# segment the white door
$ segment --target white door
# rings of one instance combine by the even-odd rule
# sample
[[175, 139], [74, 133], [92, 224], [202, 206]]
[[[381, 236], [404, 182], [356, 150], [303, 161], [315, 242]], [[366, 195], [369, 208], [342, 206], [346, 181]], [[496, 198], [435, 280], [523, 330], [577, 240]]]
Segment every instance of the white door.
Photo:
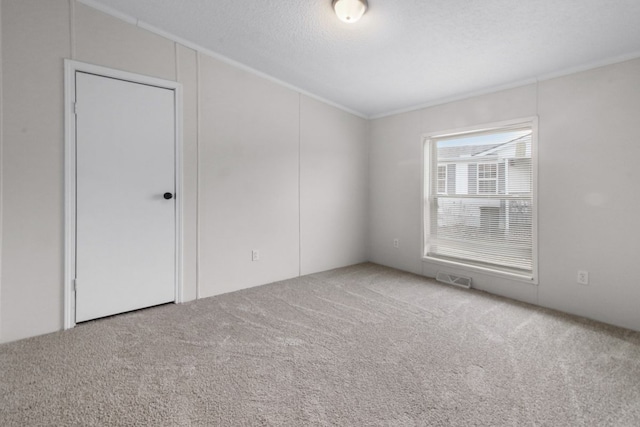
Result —
[[168, 302], [175, 301], [175, 98], [173, 90], [76, 71], [76, 323]]

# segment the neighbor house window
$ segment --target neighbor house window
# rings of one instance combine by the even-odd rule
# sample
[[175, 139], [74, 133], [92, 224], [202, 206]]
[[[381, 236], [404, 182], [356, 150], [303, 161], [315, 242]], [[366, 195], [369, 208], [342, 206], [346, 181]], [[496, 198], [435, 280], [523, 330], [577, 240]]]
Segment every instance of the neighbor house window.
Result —
[[456, 185], [456, 164], [446, 164], [442, 165], [437, 165], [437, 194], [444, 194], [455, 193]]
[[437, 190], [438, 194], [446, 194], [447, 192], [446, 185], [447, 179], [446, 181], [447, 176], [446, 172], [447, 170], [447, 166], [445, 165], [441, 165], [437, 166]]
[[531, 120], [497, 127], [489, 126], [481, 130], [426, 137], [425, 143], [424, 259], [512, 274], [529, 279], [534, 279], [535, 245], [534, 223], [535, 207], [534, 180], [535, 122]]
[[478, 176], [478, 194], [496, 194], [498, 186], [497, 185], [497, 163], [482, 163], [477, 166]]

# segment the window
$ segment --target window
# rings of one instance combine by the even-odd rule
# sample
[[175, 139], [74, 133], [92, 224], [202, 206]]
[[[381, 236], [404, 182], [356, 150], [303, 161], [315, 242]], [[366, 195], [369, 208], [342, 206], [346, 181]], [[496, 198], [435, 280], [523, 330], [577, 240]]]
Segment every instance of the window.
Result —
[[424, 259], [467, 266], [534, 279], [534, 255], [535, 237], [533, 228], [535, 211], [534, 178], [534, 168], [535, 120], [459, 133], [431, 136], [425, 139], [424, 250]]
[[437, 189], [438, 194], [446, 194], [447, 192], [446, 186], [447, 180], [447, 166], [445, 165], [440, 165], [436, 168], [438, 168], [437, 173]]
[[456, 182], [456, 164], [439, 164], [437, 167], [437, 194], [455, 194]]
[[497, 163], [482, 163], [477, 166], [478, 176], [478, 194], [497, 194]]

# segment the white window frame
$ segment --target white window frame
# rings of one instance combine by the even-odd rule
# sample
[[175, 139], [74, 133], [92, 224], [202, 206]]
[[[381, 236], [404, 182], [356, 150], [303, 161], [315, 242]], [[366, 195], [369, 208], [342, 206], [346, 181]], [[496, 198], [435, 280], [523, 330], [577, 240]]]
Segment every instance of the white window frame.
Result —
[[[477, 126], [453, 129], [444, 131], [423, 134], [421, 141], [423, 149], [422, 164], [422, 187], [421, 196], [422, 200], [421, 231], [421, 252], [420, 257], [423, 262], [457, 269], [463, 272], [474, 273], [481, 273], [486, 275], [509, 279], [521, 283], [538, 285], [538, 166], [538, 116], [531, 116], [518, 119], [490, 123]], [[430, 141], [442, 138], [487, 132], [496, 132], [525, 126], [530, 127], [532, 131], [531, 157], [532, 165], [532, 202], [533, 206], [532, 213], [532, 270], [530, 275], [519, 274], [492, 268], [470, 264], [462, 262], [431, 257], [426, 255], [426, 243], [429, 232], [427, 225], [430, 221], [427, 215], [431, 215], [429, 197], [425, 190], [430, 189], [432, 185], [437, 185], [429, 167], [432, 159], [436, 154], [433, 145]]]
[[[493, 195], [498, 194], [498, 162], [479, 162], [477, 165], [477, 195]], [[495, 172], [495, 178], [489, 178], [483, 177], [481, 178], [480, 174], [481, 174], [480, 170], [481, 166], [494, 166]], [[486, 182], [493, 182], [495, 190], [492, 192], [481, 191], [481, 184], [480, 186], [481, 181]]]
[[[437, 180], [436, 185], [437, 193], [440, 194], [448, 194], [447, 182], [448, 180], [448, 165], [444, 164], [440, 164], [438, 165], [437, 166], [438, 170], [436, 173]], [[444, 168], [444, 171], [445, 175], [444, 179], [441, 179], [439, 175], [440, 173], [440, 168]], [[444, 183], [444, 191], [440, 191], [440, 182], [443, 181]]]

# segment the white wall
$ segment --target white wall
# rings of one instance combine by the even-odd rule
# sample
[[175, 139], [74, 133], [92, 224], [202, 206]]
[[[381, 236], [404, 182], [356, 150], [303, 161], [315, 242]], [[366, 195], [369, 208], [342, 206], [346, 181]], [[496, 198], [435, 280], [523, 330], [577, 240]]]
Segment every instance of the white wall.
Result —
[[[0, 343], [59, 330], [63, 324], [63, 69], [63, 58], [67, 58], [181, 82], [184, 96], [183, 186], [184, 216], [184, 267], [183, 276], [185, 300], [218, 294], [299, 275], [302, 264], [315, 268], [334, 268], [366, 260], [365, 227], [343, 234], [346, 224], [350, 229], [355, 216], [366, 215], [367, 176], [366, 121], [321, 103], [307, 102], [298, 92], [242, 71], [168, 39], [71, 0], [2, 0], [1, 9], [3, 140], [0, 211], [2, 233], [0, 269]], [[313, 176], [318, 180], [332, 168], [317, 170], [310, 158], [301, 164], [301, 151], [312, 150], [319, 143], [313, 132], [324, 127], [332, 139], [323, 161], [338, 166], [338, 171], [351, 170], [346, 186], [336, 185], [333, 174], [326, 177], [328, 185], [300, 186], [300, 175]], [[342, 248], [335, 257], [324, 258], [300, 253], [301, 236], [313, 239], [319, 229], [331, 234], [330, 244]], [[317, 208], [333, 212], [348, 211], [345, 221], [336, 223], [333, 218], [317, 216], [301, 225], [300, 210], [317, 196]], [[261, 250], [261, 261], [250, 262], [251, 248]], [[301, 111], [305, 121], [306, 136], [301, 136]], [[361, 196], [352, 197], [356, 188]], [[318, 244], [326, 250], [326, 241]]]
[[[367, 261], [366, 247], [368, 176], [366, 120], [360, 118], [203, 55], [200, 60], [201, 77], [200, 98], [202, 116], [210, 119], [201, 123], [200, 146], [201, 191], [200, 248], [200, 296], [209, 296], [310, 273]], [[251, 249], [260, 250], [260, 262], [251, 262]]]
[[[640, 203], [635, 186], [640, 180], [638, 133], [640, 129], [640, 60], [634, 60], [534, 84], [371, 121], [371, 180], [370, 223], [371, 261], [432, 277], [442, 267], [421, 261], [421, 169], [422, 145], [420, 135], [535, 115], [539, 117], [539, 182], [538, 192], [539, 214], [539, 286], [472, 272], [475, 286], [494, 293], [634, 329], [640, 330], [640, 284], [634, 277], [634, 266], [640, 250], [637, 221]], [[589, 270], [590, 285], [586, 286], [576, 284], [577, 270]], [[393, 249], [393, 240], [400, 238], [401, 249]], [[462, 270], [445, 269], [454, 272], [470, 274]]]
[[69, 4], [65, 1], [2, 1], [3, 103], [2, 212], [2, 257], [0, 313], [2, 317], [0, 339], [6, 341], [53, 331], [62, 327], [63, 235], [62, 229], [63, 219], [63, 69], [62, 58], [70, 56], [69, 29]]
[[[62, 1], [73, 6], [72, 22], [74, 59], [94, 64], [104, 65], [114, 68], [170, 80], [176, 80], [176, 43], [125, 22], [106, 15], [81, 3]], [[54, 0], [54, 3], [60, 3], [60, 0]]]
[[186, 302], [197, 298], [197, 291], [198, 230], [197, 226], [198, 210], [198, 143], [199, 139], [198, 132], [198, 79], [197, 52], [178, 44], [176, 48], [176, 78], [183, 86], [183, 186], [182, 190], [183, 210], [183, 287], [183, 297]]
[[[200, 149], [200, 204], [201, 208], [200, 231], [200, 296], [209, 296], [296, 276], [299, 271], [298, 244], [299, 240], [298, 181], [299, 94], [288, 89], [213, 59], [201, 56], [200, 98], [202, 115]], [[260, 250], [260, 262], [251, 262], [251, 249]]]
[[[421, 167], [421, 116], [418, 111], [372, 120], [370, 127], [370, 202], [369, 253], [371, 261], [418, 274], [422, 273], [420, 258]], [[399, 248], [392, 247], [394, 238], [399, 238]]]
[[[638, 188], [640, 181], [640, 60], [634, 60], [545, 82], [540, 85], [539, 99], [540, 129], [540, 221], [540, 259], [541, 285], [539, 291], [539, 304], [640, 330], [640, 285], [635, 268], [640, 255], [640, 200]], [[576, 270], [588, 270], [590, 286], [576, 284]]]
[[300, 169], [301, 273], [307, 274], [362, 262], [368, 259], [366, 250], [367, 246], [368, 160], [367, 128], [366, 121], [302, 95], [301, 100], [300, 130], [301, 134]]

